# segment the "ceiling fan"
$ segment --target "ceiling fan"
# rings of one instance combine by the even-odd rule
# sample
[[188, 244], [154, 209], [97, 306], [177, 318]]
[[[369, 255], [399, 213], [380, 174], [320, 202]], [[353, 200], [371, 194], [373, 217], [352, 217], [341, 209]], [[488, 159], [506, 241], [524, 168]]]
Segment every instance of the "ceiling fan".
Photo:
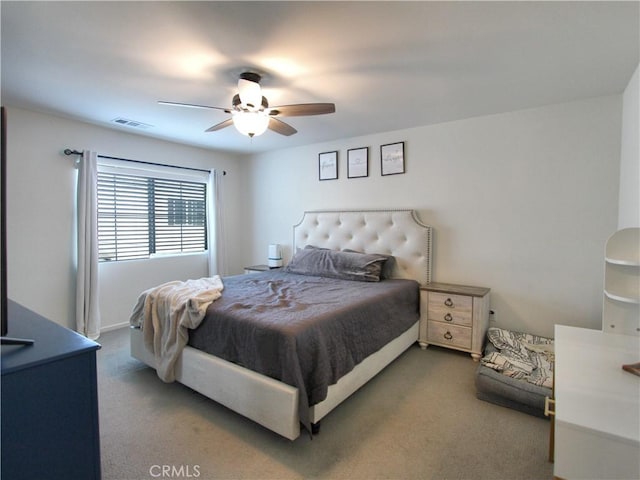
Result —
[[250, 137], [258, 136], [265, 132], [267, 128], [277, 133], [287, 136], [295, 134], [298, 130], [276, 117], [307, 116], [335, 113], [335, 103], [314, 103], [285, 105], [274, 107], [269, 107], [268, 101], [262, 94], [260, 85], [261, 75], [254, 72], [245, 72], [240, 75], [238, 83], [238, 94], [234, 95], [231, 108], [163, 101], [157, 102], [164, 105], [220, 110], [232, 115], [232, 117], [209, 128], [206, 132], [218, 131], [233, 124], [241, 133]]

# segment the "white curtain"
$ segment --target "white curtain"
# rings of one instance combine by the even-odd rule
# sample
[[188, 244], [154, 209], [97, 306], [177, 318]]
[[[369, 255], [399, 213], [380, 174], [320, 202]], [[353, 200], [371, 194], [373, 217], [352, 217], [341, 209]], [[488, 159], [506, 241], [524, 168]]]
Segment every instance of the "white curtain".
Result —
[[224, 173], [216, 170], [211, 170], [209, 176], [207, 190], [207, 201], [208, 205], [207, 212], [208, 237], [209, 243], [208, 249], [209, 263], [209, 276], [226, 274], [226, 259], [224, 227], [224, 221], [223, 214], [224, 210], [223, 199], [223, 179]]
[[90, 339], [97, 339], [100, 333], [100, 316], [98, 304], [98, 246], [97, 223], [97, 152], [84, 151], [78, 170], [77, 197], [77, 256], [76, 299], [76, 330]]

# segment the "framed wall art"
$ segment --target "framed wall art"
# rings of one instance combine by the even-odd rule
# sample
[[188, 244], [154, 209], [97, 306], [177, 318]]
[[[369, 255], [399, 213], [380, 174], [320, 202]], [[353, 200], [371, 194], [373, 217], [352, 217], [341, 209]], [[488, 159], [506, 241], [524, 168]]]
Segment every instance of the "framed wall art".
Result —
[[318, 163], [319, 167], [319, 180], [332, 180], [338, 178], [338, 151], [331, 151], [329, 152], [324, 152], [319, 154], [319, 158]]
[[349, 178], [368, 177], [368, 147], [361, 147], [363, 148], [349, 149], [347, 152], [347, 177]]
[[381, 145], [380, 149], [381, 155], [381, 175], [387, 175], [400, 174], [405, 173], [404, 152], [404, 141], [391, 144]]

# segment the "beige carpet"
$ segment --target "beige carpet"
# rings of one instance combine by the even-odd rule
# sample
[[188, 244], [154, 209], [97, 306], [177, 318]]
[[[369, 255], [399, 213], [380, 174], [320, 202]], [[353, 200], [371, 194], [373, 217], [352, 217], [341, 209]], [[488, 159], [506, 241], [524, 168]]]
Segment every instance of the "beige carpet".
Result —
[[547, 461], [550, 422], [475, 399], [474, 383], [476, 365], [468, 354], [432, 347], [423, 352], [416, 344], [323, 420], [320, 434], [311, 439], [304, 433], [293, 443], [179, 384], [164, 384], [151, 370], [129, 356], [128, 328], [103, 334], [99, 340], [103, 347], [98, 353], [98, 376], [103, 480], [134, 480], [162, 478], [237, 479], [492, 479], [552, 479], [552, 464]]

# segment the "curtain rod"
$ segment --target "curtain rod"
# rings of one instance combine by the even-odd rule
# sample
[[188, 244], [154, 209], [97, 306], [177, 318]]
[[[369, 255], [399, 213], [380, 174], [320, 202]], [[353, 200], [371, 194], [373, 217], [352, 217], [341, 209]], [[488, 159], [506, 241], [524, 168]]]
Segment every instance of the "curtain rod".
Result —
[[[134, 163], [166, 167], [209, 173], [209, 170], [202, 169], [190, 167], [178, 166], [166, 164], [143, 161], [102, 155], [98, 155], [99, 158], [130, 162]], [[83, 151], [73, 150], [67, 148], [63, 152], [66, 156], [73, 155], [83, 155]], [[226, 175], [226, 171], [222, 171], [223, 175]]]

